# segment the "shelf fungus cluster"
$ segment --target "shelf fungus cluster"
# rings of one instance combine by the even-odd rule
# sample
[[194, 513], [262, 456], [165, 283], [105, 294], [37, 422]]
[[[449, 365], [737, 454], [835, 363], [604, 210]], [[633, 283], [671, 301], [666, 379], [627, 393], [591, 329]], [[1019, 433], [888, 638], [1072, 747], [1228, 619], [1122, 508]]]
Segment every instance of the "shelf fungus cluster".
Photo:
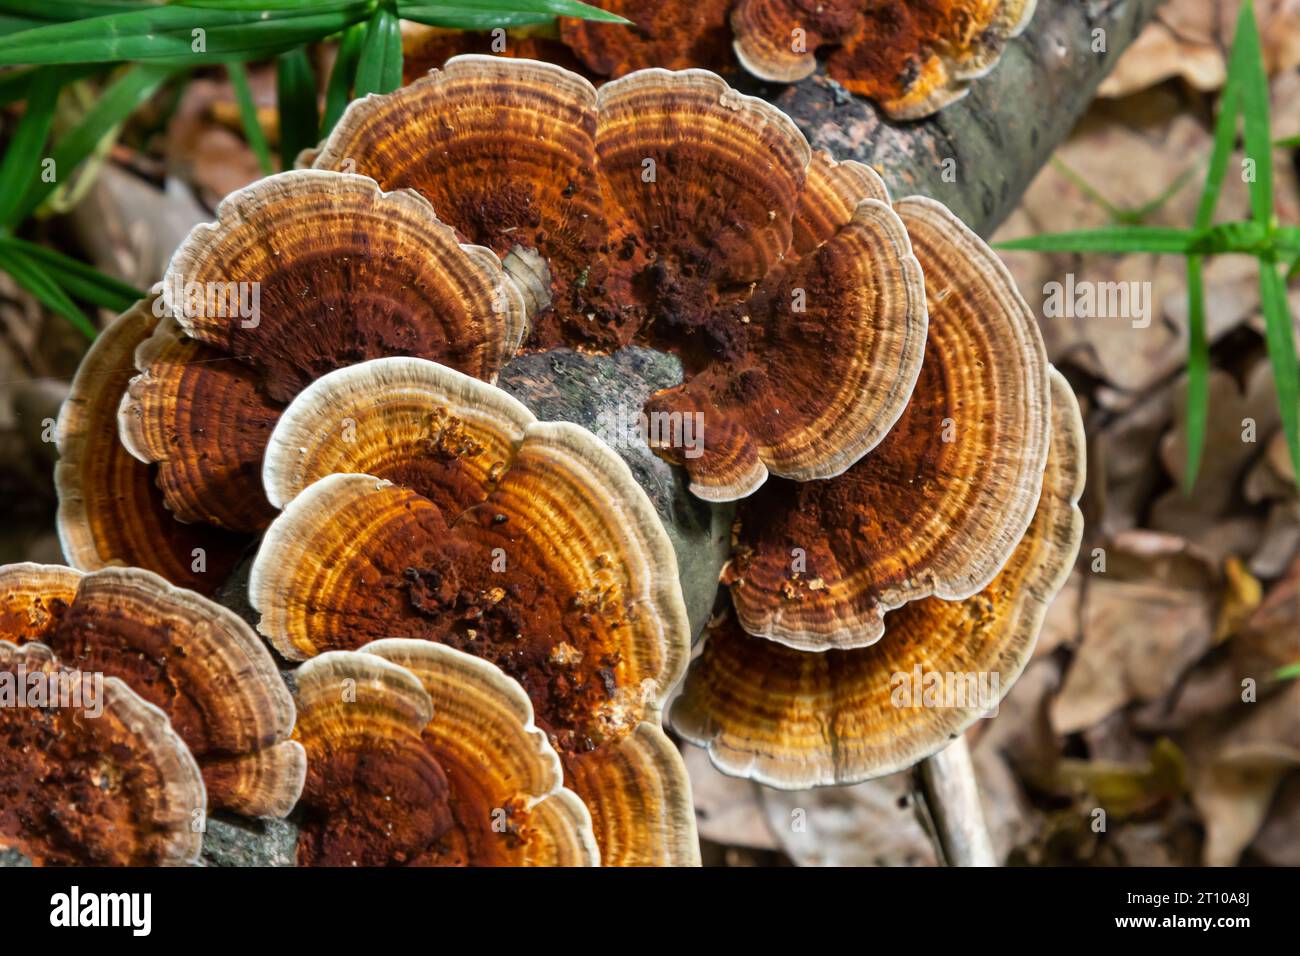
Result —
[[[233, 812], [280, 816], [295, 805], [302, 864], [694, 864], [700, 859], [684, 762], [662, 727], [665, 705], [685, 674], [672, 722], [726, 771], [789, 787], [851, 782], [906, 766], [934, 752], [1004, 695], [1025, 663], [1044, 611], [1078, 549], [1081, 448], [1078, 407], [1047, 359], [1033, 319], [995, 254], [943, 207], [921, 197], [892, 201], [874, 170], [814, 152], [787, 116], [703, 71], [636, 70], [599, 88], [557, 65], [469, 55], [394, 93], [353, 102], [329, 138], [288, 171], [236, 193], [179, 248], [156, 295], [117, 319], [87, 355], [59, 423], [59, 532], [73, 570], [19, 566], [0, 575], [5, 641], [48, 647], [49, 667], [108, 674], [124, 714], [113, 758], [143, 763], [102, 810], [157, 824], [94, 851], [97, 859], [184, 859], [194, 840], [168, 828], [184, 789]], [[695, 662], [674, 547], [656, 508], [615, 449], [576, 424], [542, 420], [493, 383], [515, 355], [566, 349], [605, 354], [636, 344], [678, 357], [682, 383], [650, 395], [644, 418], [703, 424], [690, 445], [648, 432], [654, 452], [682, 468], [703, 502], [738, 501], [733, 553], [721, 576], [726, 602]], [[297, 712], [265, 645], [235, 616], [182, 587], [212, 593], [247, 554], [248, 594], [261, 636], [292, 666]], [[973, 674], [979, 697], [930, 706], [930, 678]], [[103, 777], [77, 736], [69, 733], [70, 786]], [[5, 829], [36, 818], [0, 814]]]
[[12, 844], [38, 862], [185, 863], [196, 857], [208, 806], [254, 816], [285, 816], [294, 806], [304, 785], [304, 749], [292, 739], [294, 704], [266, 646], [235, 613], [140, 569], [110, 568], [86, 575], [67, 567], [20, 564], [0, 568], [0, 691], [9, 690], [0, 712], [6, 733], [0, 734], [0, 842]]
[[601, 81], [647, 68], [727, 70], [738, 65], [761, 80], [788, 84], [807, 78], [822, 61], [827, 74], [853, 92], [873, 99], [892, 119], [907, 120], [927, 117], [965, 95], [974, 81], [994, 68], [1008, 40], [1020, 35], [1032, 17], [1037, 0], [607, 0], [602, 7], [631, 21], [629, 25], [562, 19], [557, 34], [527, 29], [504, 40], [427, 28], [409, 29], [404, 46], [411, 63], [427, 69], [458, 53], [491, 51], [513, 57], [538, 57], [576, 68]]
[[[588, 431], [567, 422], [538, 422], [526, 408], [497, 388], [428, 360], [392, 356], [332, 371], [304, 390], [285, 411], [268, 443], [263, 472], [268, 499], [284, 510], [268, 529], [251, 571], [248, 597], [261, 616], [260, 630], [280, 653], [293, 661], [351, 649], [390, 635], [432, 641], [484, 659], [522, 688], [564, 766], [567, 784], [587, 806], [604, 863], [688, 863], [697, 858], [689, 790], [679, 756], [660, 728], [662, 702], [685, 668], [690, 640], [674, 554], [651, 503], [619, 456]], [[342, 421], [356, 423], [345, 437]]]

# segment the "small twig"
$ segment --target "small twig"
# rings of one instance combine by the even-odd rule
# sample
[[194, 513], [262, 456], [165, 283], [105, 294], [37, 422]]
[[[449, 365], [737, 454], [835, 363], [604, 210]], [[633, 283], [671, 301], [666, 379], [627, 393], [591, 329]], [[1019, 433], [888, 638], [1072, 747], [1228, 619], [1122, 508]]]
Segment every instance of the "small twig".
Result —
[[919, 789], [926, 803], [933, 826], [938, 850], [945, 863], [950, 866], [998, 866], [981, 804], [969, 748], [963, 735], [942, 750], [918, 764]]

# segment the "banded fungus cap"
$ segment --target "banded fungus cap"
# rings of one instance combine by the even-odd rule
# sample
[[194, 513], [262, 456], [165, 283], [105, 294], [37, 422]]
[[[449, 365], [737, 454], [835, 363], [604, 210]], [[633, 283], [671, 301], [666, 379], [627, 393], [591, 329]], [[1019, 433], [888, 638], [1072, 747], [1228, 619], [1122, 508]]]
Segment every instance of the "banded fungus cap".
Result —
[[884, 612], [923, 597], [964, 600], [987, 586], [1012, 553], [1032, 518], [1046, 461], [1049, 430], [1048, 362], [1036, 323], [1008, 271], [991, 249], [943, 206], [917, 196], [896, 203], [925, 272], [930, 317], [924, 364], [908, 407], [881, 444], [842, 475], [820, 483], [771, 482], [738, 508], [735, 551], [723, 574], [743, 629], [802, 651], [860, 647], [877, 641], [885, 631]]
[[148, 569], [183, 587], [210, 595], [229, 576], [247, 540], [243, 537], [209, 525], [181, 524], [164, 505], [154, 480], [154, 469], [133, 457], [119, 441], [117, 424], [120, 402], [134, 373], [135, 350], [152, 335], [159, 323], [151, 300], [142, 301], [121, 315], [99, 334], [78, 368], [56, 426], [56, 442], [60, 458], [54, 469], [58, 504], [56, 525], [64, 556], [73, 567], [91, 572], [114, 564]]
[[118, 679], [65, 669], [48, 646], [34, 641], [22, 647], [0, 639], [0, 695], [8, 698], [0, 709], [0, 846], [15, 849], [37, 865], [182, 865], [194, 862], [200, 851], [206, 800], [203, 781], [195, 760], [162, 711], [142, 699]]
[[582, 65], [597, 76], [616, 78], [638, 69], [657, 67], [675, 69], [698, 67], [720, 70], [732, 65], [728, 16], [734, 0], [604, 0], [603, 9], [633, 21], [631, 26], [565, 18], [560, 19], [559, 37]]
[[794, 82], [814, 73], [818, 48], [832, 47], [826, 58], [826, 72], [850, 90], [874, 99], [894, 120], [922, 119], [965, 96], [972, 82], [994, 68], [1008, 39], [1020, 35], [1032, 17], [1037, 0], [819, 0], [815, 5], [804, 0], [739, 0], [731, 16], [736, 56], [747, 71], [766, 81]]
[[39, 641], [67, 666], [116, 678], [166, 716], [199, 762], [212, 805], [253, 816], [284, 816], [292, 809], [301, 791], [305, 771], [303, 749], [289, 739], [294, 721], [294, 704], [269, 652], [249, 627], [232, 612], [192, 592], [176, 588], [153, 573], [133, 568], [108, 568], [88, 574], [57, 566], [18, 564], [0, 567], [0, 639], [20, 645]]
[[121, 442], [141, 462], [157, 465], [157, 480], [167, 507], [179, 519], [249, 533], [263, 529], [275, 512], [260, 495], [259, 472], [265, 443], [281, 410], [307, 383], [335, 368], [379, 355], [408, 354], [434, 358], [488, 380], [517, 348], [527, 326], [523, 299], [489, 250], [459, 243], [451, 228], [438, 221], [427, 201], [410, 191], [383, 192], [365, 176], [301, 169], [265, 178], [224, 199], [215, 223], [197, 226], [172, 258], [161, 286], [165, 318], [135, 353], [136, 375], [122, 401], [119, 422]]
[[543, 733], [534, 726], [531, 704], [520, 686], [486, 661], [428, 641], [384, 640], [364, 646], [361, 652], [330, 651], [304, 663], [295, 676], [301, 717], [295, 734], [309, 752], [309, 770], [298, 847], [300, 865], [595, 865], [599, 859], [589, 815], [581, 800], [563, 785], [560, 760]]
[[904, 769], [942, 748], [1005, 697], [1030, 658], [1046, 609], [1068, 575], [1080, 546], [1083, 520], [1077, 505], [1084, 478], [1084, 435], [1077, 402], [1064, 378], [1053, 370], [1051, 448], [1034, 519], [1006, 565], [986, 588], [961, 602], [927, 598], [904, 606], [886, 616], [884, 637], [872, 646], [850, 650], [799, 651], [745, 634], [730, 613], [715, 621], [672, 709], [672, 725], [685, 738], [708, 749], [713, 762], [725, 772], [784, 789], [849, 784]]
[[[533, 302], [542, 303], [525, 349], [565, 346], [609, 351], [634, 342], [672, 350], [682, 357], [686, 382], [655, 397], [646, 410], [671, 424], [662, 453], [687, 467], [695, 494], [717, 501], [745, 497], [772, 473], [802, 481], [839, 474], [881, 439], [905, 406], [920, 365], [926, 326], [923, 279], [904, 230], [874, 173], [832, 176], [788, 117], [762, 100], [741, 95], [707, 71], [641, 70], [595, 90], [585, 79], [551, 64], [467, 55], [402, 90], [353, 102], [313, 161], [317, 169], [337, 168], [347, 161], [388, 188], [413, 187], [465, 238], [492, 248]], [[683, 443], [679, 436], [687, 422], [703, 424], [703, 442]]]
[[[391, 636], [428, 639], [487, 659], [523, 686], [593, 818], [605, 863], [689, 862], [695, 860], [693, 814], [681, 759], [658, 727], [664, 696], [681, 675], [689, 654], [689, 631], [672, 548], [650, 502], [619, 456], [586, 430], [565, 422], [540, 422], [506, 393], [434, 362], [388, 357], [327, 374], [299, 395], [284, 413], [268, 446], [264, 472], [268, 497], [285, 508], [268, 530], [250, 575], [250, 601], [261, 614], [260, 630], [285, 657], [301, 659]], [[345, 418], [356, 423], [347, 441], [336, 424]]]

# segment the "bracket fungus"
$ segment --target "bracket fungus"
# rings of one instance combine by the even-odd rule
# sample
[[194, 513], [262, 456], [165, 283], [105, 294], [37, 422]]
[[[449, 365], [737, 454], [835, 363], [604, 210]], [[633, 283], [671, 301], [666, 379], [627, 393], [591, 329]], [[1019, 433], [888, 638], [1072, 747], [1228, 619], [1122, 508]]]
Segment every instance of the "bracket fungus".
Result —
[[166, 716], [199, 763], [212, 805], [252, 816], [285, 816], [300, 794], [305, 770], [302, 748], [289, 739], [294, 723], [294, 705], [269, 652], [248, 626], [232, 612], [194, 593], [174, 587], [151, 572], [130, 568], [108, 568], [88, 574], [57, 566], [15, 564], [0, 569], [0, 639], [22, 646], [33, 641], [49, 647], [65, 666], [117, 679]]
[[119, 439], [117, 423], [120, 403], [135, 370], [134, 353], [153, 333], [160, 322], [149, 299], [136, 304], [101, 332], [81, 362], [57, 421], [56, 438], [60, 458], [54, 469], [58, 497], [57, 528], [64, 556], [72, 566], [88, 572], [116, 564], [152, 570], [175, 584], [210, 594], [228, 577], [247, 542], [244, 537], [212, 526], [179, 523], [166, 508], [155, 484], [154, 469], [130, 455]]
[[725, 772], [784, 789], [852, 783], [904, 769], [939, 750], [1002, 700], [1028, 661], [1048, 606], [1067, 576], [1080, 546], [1083, 518], [1077, 506], [1084, 477], [1084, 436], [1077, 401], [1063, 377], [1053, 370], [1051, 382], [1052, 417], [1050, 450], [1034, 519], [1005, 566], [988, 586], [963, 601], [947, 601], [933, 597], [907, 604], [886, 616], [884, 636], [877, 644], [849, 650], [801, 651], [745, 634], [729, 611], [713, 622], [702, 653], [693, 664], [671, 714], [674, 728], [690, 741], [707, 748], [714, 763]]
[[[683, 671], [689, 652], [689, 634], [673, 551], [653, 507], [619, 456], [588, 431], [566, 422], [541, 422], [501, 390], [431, 361], [398, 357], [368, 361], [328, 374], [304, 390], [285, 411], [267, 447], [264, 475], [268, 498], [285, 510], [269, 527], [250, 574], [249, 600], [261, 614], [259, 629], [284, 656], [297, 660], [391, 636], [437, 641], [486, 659], [521, 684], [565, 763], [570, 780], [591, 811], [605, 863], [694, 862], [696, 855], [693, 814], [681, 759], [658, 727], [664, 697]], [[357, 423], [346, 440], [337, 425], [344, 418]]]
[[803, 481], [838, 474], [877, 443], [901, 413], [920, 367], [926, 324], [923, 281], [903, 225], [886, 202], [874, 172], [842, 176], [826, 158], [816, 157], [789, 117], [760, 99], [741, 95], [707, 71], [641, 70], [595, 89], [586, 80], [560, 67], [533, 61], [472, 55], [456, 58], [408, 88], [354, 102], [314, 158], [316, 169], [350, 168], [373, 177], [386, 189], [413, 188], [465, 239], [494, 249], [537, 310], [525, 349], [611, 350], [635, 342], [674, 351], [683, 359], [686, 381], [654, 398], [648, 411], [675, 421], [703, 421], [706, 434], [698, 454], [662, 448], [690, 472], [693, 492], [715, 501], [745, 497], [771, 473]]
[[197, 226], [173, 257], [161, 285], [165, 318], [135, 353], [139, 374], [131, 381], [120, 412], [120, 437], [127, 450], [144, 463], [157, 464], [157, 479], [168, 508], [183, 522], [201, 522], [248, 534], [263, 529], [274, 513], [259, 494], [258, 476], [265, 443], [280, 411], [305, 385], [334, 368], [381, 355], [409, 354], [433, 357], [487, 380], [516, 349], [526, 327], [523, 300], [490, 251], [458, 243], [451, 229], [439, 222], [427, 202], [410, 191], [383, 193], [370, 178], [300, 169], [264, 179], [228, 197], [219, 207], [217, 223]]
[[896, 121], [925, 117], [966, 95], [972, 81], [988, 73], [995, 65], [1007, 40], [1019, 35], [1031, 20], [1037, 0], [816, 0], [739, 0], [732, 15], [736, 57], [752, 75], [775, 82], [794, 82], [810, 75], [817, 67], [816, 50], [827, 47], [826, 72], [851, 91], [874, 99]]
[[491, 664], [447, 646], [416, 640], [389, 639], [368, 644], [358, 652], [334, 651], [317, 656], [299, 668], [296, 679], [300, 718], [296, 733], [310, 756], [298, 847], [299, 863], [305, 865], [595, 865], [600, 859], [587, 809], [572, 791], [564, 788], [559, 756], [533, 721], [532, 705], [520, 686]]
[[886, 610], [928, 596], [961, 601], [985, 587], [1010, 556], [1032, 518], [1047, 454], [1049, 427], [1048, 363], [1036, 322], [1005, 267], [989, 247], [938, 202], [913, 196], [896, 204], [925, 272], [930, 315], [925, 362], [906, 411], [881, 444], [842, 475], [824, 482], [773, 482], [742, 504], [737, 513], [737, 543], [724, 576], [744, 630], [802, 650], [861, 647], [881, 638]]
[[[181, 865], [194, 862], [199, 855], [206, 802], [204, 784], [195, 760], [162, 711], [142, 699], [121, 681], [64, 668], [49, 647], [35, 641], [21, 647], [0, 639], [0, 821], [0, 847], [15, 849], [36, 865]], [[50, 597], [48, 609], [37, 599], [33, 621], [38, 626], [63, 597]], [[11, 615], [20, 612], [11, 600], [5, 600], [5, 637], [11, 633]], [[47, 569], [37, 572], [57, 588], [67, 584]]]

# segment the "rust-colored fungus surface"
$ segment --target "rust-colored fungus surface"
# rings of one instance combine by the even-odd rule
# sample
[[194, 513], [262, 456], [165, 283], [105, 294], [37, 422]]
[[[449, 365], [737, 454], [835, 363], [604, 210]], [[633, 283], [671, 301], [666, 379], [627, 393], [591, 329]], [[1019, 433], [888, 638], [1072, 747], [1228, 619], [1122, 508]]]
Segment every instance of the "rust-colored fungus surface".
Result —
[[737, 58], [748, 71], [763, 79], [789, 83], [810, 75], [816, 67], [816, 51], [825, 50], [826, 72], [850, 90], [876, 100], [895, 120], [925, 117], [965, 95], [973, 81], [993, 69], [1007, 40], [1020, 34], [1031, 19], [1037, 0], [739, 0], [731, 17]]
[[[269, 444], [264, 471], [268, 498], [286, 508], [269, 529], [250, 576], [250, 600], [261, 613], [260, 629], [280, 652], [296, 660], [393, 636], [434, 641], [488, 660], [523, 686], [545, 731], [568, 766], [590, 769], [605, 790], [579, 790], [601, 832], [614, 836], [600, 846], [605, 863], [688, 862], [695, 858], [693, 819], [680, 758], [660, 752], [654, 764], [644, 735], [663, 737], [657, 723], [664, 696], [682, 672], [690, 650], [674, 554], [653, 507], [619, 456], [584, 429], [567, 423], [538, 422], [522, 405], [492, 386], [425, 360], [389, 357], [327, 374], [299, 395], [283, 415]], [[655, 766], [660, 776], [642, 781], [619, 775], [626, 765]], [[348, 437], [336, 426], [345, 419], [356, 423]]]
[[985, 587], [1008, 559], [1031, 519], [1040, 490], [1049, 434], [1048, 360], [1034, 319], [998, 257], [945, 208], [929, 199], [910, 198], [896, 204], [925, 272], [930, 321], [924, 366], [908, 408], [882, 443], [845, 473], [828, 481], [769, 484], [739, 508], [736, 552], [723, 574], [744, 630], [804, 650], [857, 647], [873, 643], [884, 632], [885, 611], [930, 595], [951, 600], [965, 599]]
[[926, 326], [923, 281], [905, 231], [873, 173], [845, 174], [814, 154], [788, 117], [761, 100], [738, 94], [713, 73], [642, 70], [595, 90], [586, 80], [556, 66], [524, 60], [466, 55], [404, 89], [354, 102], [314, 160], [321, 170], [351, 166], [389, 189], [414, 188], [467, 240], [493, 248], [538, 311], [524, 348], [610, 350], [634, 342], [671, 350], [683, 359], [687, 381], [651, 400], [660, 453], [688, 468], [696, 494], [716, 501], [745, 497], [771, 473], [803, 481], [839, 474], [881, 440], [906, 404], [921, 363]]
[[82, 361], [57, 422], [57, 445], [61, 457], [54, 470], [58, 501], [57, 528], [66, 560], [85, 572], [119, 564], [149, 569], [182, 586], [209, 595], [226, 579], [249, 539], [211, 526], [182, 524], [165, 508], [155, 482], [155, 469], [133, 458], [119, 440], [117, 420], [121, 399], [135, 370], [133, 354], [160, 324], [148, 299], [124, 313], [100, 333]]
[[[199, 854], [206, 803], [203, 782], [192, 755], [160, 710], [140, 698], [121, 681], [65, 669], [47, 646], [34, 642], [21, 648], [0, 639], [0, 846], [16, 849], [37, 865], [181, 865], [193, 862]], [[40, 630], [48, 608], [33, 608], [32, 626]], [[14, 604], [7, 602], [6, 623]]]
[[745, 634], [729, 613], [712, 624], [702, 655], [692, 664], [683, 693], [672, 708], [672, 725], [686, 738], [706, 748], [721, 770], [781, 788], [800, 789], [817, 785], [846, 784], [900, 770], [938, 750], [1001, 700], [1027, 663], [1047, 607], [1072, 567], [1082, 535], [1082, 516], [1076, 505], [1084, 478], [1084, 437], [1077, 402], [1064, 378], [1053, 371], [1051, 449], [1033, 522], [1004, 568], [986, 588], [962, 602], [929, 598], [906, 605], [886, 616], [884, 637], [871, 647], [815, 653], [796, 650]]
[[140, 569], [110, 568], [84, 575], [69, 568], [20, 563], [0, 568], [0, 639], [22, 645], [37, 641], [49, 647], [65, 667], [115, 677], [166, 716], [201, 766], [212, 805], [255, 816], [283, 816], [291, 810], [301, 790], [304, 771], [302, 748], [288, 739], [294, 723], [294, 705], [268, 651], [249, 627], [229, 610]]
[[734, 64], [728, 16], [735, 0], [602, 0], [602, 8], [633, 22], [625, 25], [562, 18], [560, 22], [560, 37], [575, 57], [593, 74], [602, 77], [619, 77], [638, 69], [657, 67], [671, 69], [699, 67], [720, 71]]
[[560, 760], [545, 737], [532, 723], [532, 708], [521, 688], [492, 665], [448, 647], [423, 641], [387, 640], [365, 646], [365, 653], [328, 652], [304, 664], [296, 674], [300, 719], [295, 733], [308, 752], [308, 766], [297, 860], [302, 865], [594, 865], [599, 857], [586, 808], [573, 792], [563, 788]]
[[307, 384], [332, 369], [381, 355], [416, 355], [436, 358], [468, 373], [489, 380], [517, 347], [526, 327], [523, 299], [488, 250], [461, 245], [424, 200], [411, 192], [384, 193], [367, 177], [302, 169], [266, 178], [226, 198], [214, 224], [198, 226], [173, 257], [162, 285], [168, 316], [136, 351], [137, 375], [119, 414], [121, 441], [140, 461], [158, 464], [158, 482], [168, 507], [181, 520], [252, 533], [266, 526], [274, 512], [258, 492], [262, 452], [280, 411]]

